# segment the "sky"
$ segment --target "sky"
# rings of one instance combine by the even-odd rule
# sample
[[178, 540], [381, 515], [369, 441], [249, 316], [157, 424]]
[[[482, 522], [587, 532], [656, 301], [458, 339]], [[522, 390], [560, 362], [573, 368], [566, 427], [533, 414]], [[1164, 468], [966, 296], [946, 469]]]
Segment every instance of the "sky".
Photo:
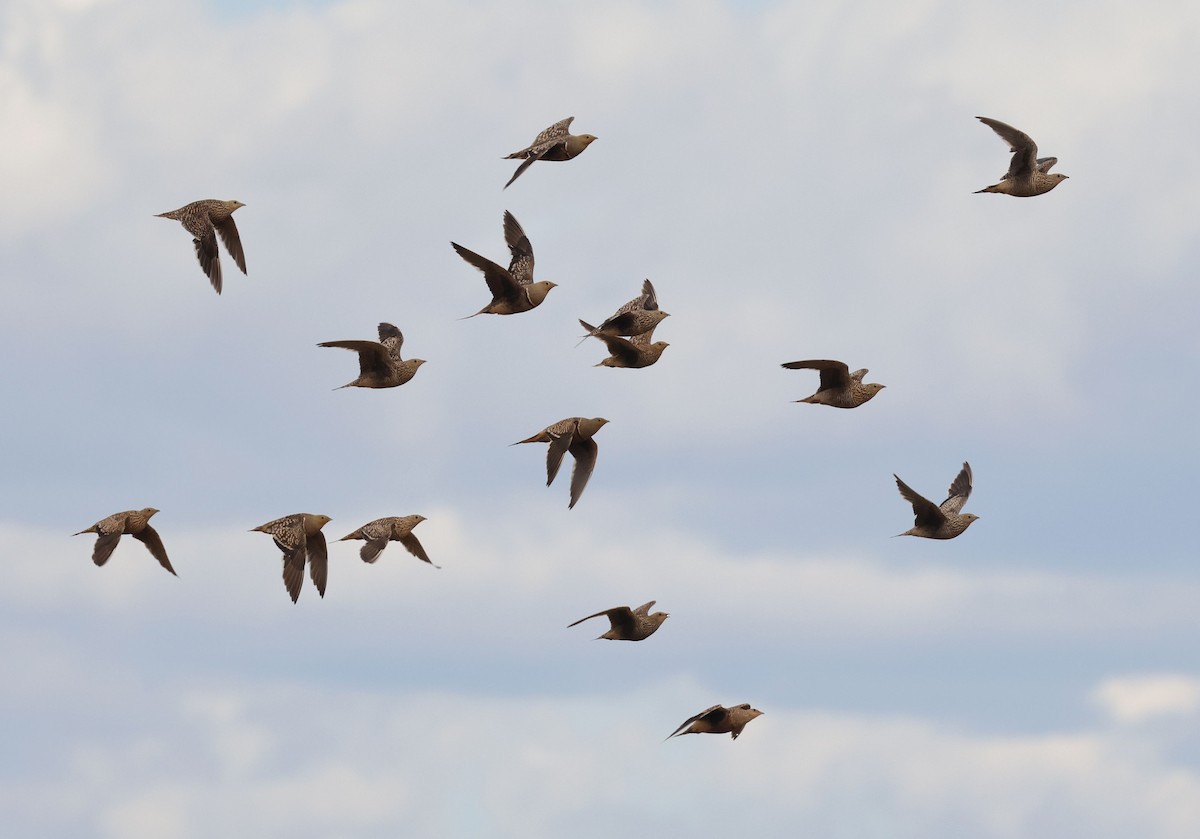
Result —
[[[0, 7], [0, 354], [0, 529], [6, 584], [0, 592], [1, 811], [10, 836], [153, 839], [254, 835], [290, 837], [720, 835], [877, 839], [1193, 839], [1200, 831], [1200, 585], [1193, 534], [1200, 360], [1195, 133], [1200, 126], [1200, 7], [1190, 3], [710, 2], [153, 2], [138, 0], [10, 0]], [[503, 211], [520, 219], [553, 292], [534, 312], [459, 320], [489, 302], [482, 276], [453, 253], [450, 240], [504, 262]], [[636, 295], [648, 276], [669, 316], [654, 335], [671, 346], [645, 370], [594, 369], [605, 349], [579, 332]], [[280, 553], [254, 526], [297, 511], [330, 515], [330, 580], [323, 600], [308, 583], [293, 606], [280, 581]], [[152, 217], [200, 198], [236, 199], [248, 276], [222, 251], [225, 293], [214, 295], [179, 224]], [[569, 416], [605, 416], [596, 470], [572, 511], [565, 474], [544, 486], [544, 447], [509, 445]], [[973, 527], [952, 542], [890, 538], [913, 524], [892, 474], [938, 502], [965, 460], [974, 468]], [[973, 195], [1007, 171], [1007, 148], [976, 116], [997, 118], [1027, 132], [1070, 178], [1044, 197]], [[334, 390], [355, 376], [354, 356], [316, 343], [373, 337], [380, 320], [403, 330], [407, 355], [429, 360], [402, 388]], [[817, 374], [778, 366], [799, 358], [838, 358], [888, 387], [853, 412], [793, 403], [816, 390]], [[100, 569], [81, 530], [113, 512], [150, 506], [178, 579], [128, 537]], [[415, 514], [434, 570], [393, 544], [370, 566], [337, 539], [376, 517]], [[574, 161], [537, 163], [506, 191], [517, 151], [546, 126], [574, 114], [573, 130], [600, 138]], [[644, 643], [598, 641], [603, 619], [566, 628], [584, 614], [652, 600], [672, 617]], [[746, 702], [765, 712], [739, 736], [664, 737], [698, 710]]]

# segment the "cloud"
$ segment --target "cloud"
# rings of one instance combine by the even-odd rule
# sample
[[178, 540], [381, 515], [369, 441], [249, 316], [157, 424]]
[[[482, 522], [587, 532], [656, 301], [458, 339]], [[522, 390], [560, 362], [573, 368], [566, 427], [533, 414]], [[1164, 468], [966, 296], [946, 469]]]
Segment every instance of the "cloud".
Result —
[[1112, 678], [1098, 685], [1091, 696], [1092, 701], [1118, 723], [1137, 724], [1161, 717], [1194, 715], [1200, 707], [1200, 678], [1176, 674], [1154, 674]]

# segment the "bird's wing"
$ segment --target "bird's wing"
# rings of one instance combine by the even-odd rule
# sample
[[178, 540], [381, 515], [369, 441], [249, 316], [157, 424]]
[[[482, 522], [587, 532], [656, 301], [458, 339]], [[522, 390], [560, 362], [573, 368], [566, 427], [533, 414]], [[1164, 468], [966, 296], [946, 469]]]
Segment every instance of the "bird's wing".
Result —
[[400, 543], [415, 557], [427, 563], [439, 568], [430, 560], [418, 538], [411, 532], [399, 537]]
[[1049, 171], [1057, 162], [1057, 157], [1047, 157], [1045, 158], [1038, 158], [1036, 161], [1036, 166], [1037, 170], [1044, 174], [1049, 172]]
[[401, 350], [403, 345], [404, 339], [402, 332], [396, 327], [389, 323], [380, 323], [378, 327], [379, 341], [386, 349], [390, 357], [396, 361], [401, 361]]
[[534, 163], [542, 158], [553, 148], [554, 144], [551, 144], [544, 147], [539, 151], [535, 153], [531, 153], [517, 168], [509, 180], [503, 187], [504, 190], [510, 185]]
[[949, 488], [947, 499], [943, 502], [940, 508], [943, 513], [950, 514], [958, 514], [969, 497], [972, 490], [972, 474], [969, 463], [964, 462], [963, 467]]
[[820, 374], [820, 384], [819, 391], [844, 388], [848, 386], [851, 378], [848, 365], [842, 362], [832, 360], [812, 359], [783, 363], [781, 366], [787, 369], [811, 369], [818, 370]]
[[215, 291], [220, 295], [222, 288], [222, 276], [215, 230], [211, 225], [207, 230], [194, 238], [194, 244], [197, 257], [202, 269], [208, 277]]
[[536, 152], [544, 146], [550, 147], [560, 142], [568, 136], [570, 126], [574, 118], [573, 116], [559, 121], [540, 132], [528, 148], [532, 152]]
[[547, 454], [547, 486], [551, 485], [559, 470], [563, 457], [571, 447], [574, 436], [573, 431], [569, 429], [561, 432], [548, 431], [550, 438]]
[[[297, 601], [303, 583], [304, 573], [304, 553], [302, 548], [298, 548], [285, 553], [283, 559], [283, 580], [287, 591], [293, 602]], [[278, 546], [280, 540], [276, 539], [276, 543]]]
[[618, 336], [598, 335], [597, 337], [604, 341], [610, 354], [626, 365], [633, 365], [641, 355], [635, 339], [628, 339]]
[[569, 509], [574, 507], [580, 497], [590, 478], [596, 462], [598, 450], [596, 442], [591, 437], [584, 439], [576, 439], [571, 444], [569, 450], [575, 460], [571, 481]]
[[657, 299], [656, 292], [650, 280], [648, 278], [644, 280], [642, 290], [641, 307], [647, 310], [658, 310], [659, 306]]
[[[607, 616], [616, 609], [610, 609], [608, 610], [603, 610], [580, 619], [568, 625], [567, 628], [575, 626], [585, 621], [601, 616]], [[628, 607], [615, 607], [618, 609]]]
[[655, 605], [656, 601], [652, 600], [640, 606], [633, 610], [634, 615], [639, 615], [646, 616], [649, 614], [649, 610]]
[[309, 565], [310, 576], [321, 597], [324, 596], [327, 581], [328, 563], [327, 543], [323, 533], [318, 530], [315, 534], [306, 536], [306, 549]]
[[483, 273], [488, 286], [493, 296], [497, 301], [504, 300], [515, 302], [523, 290], [510, 273], [499, 265], [453, 242], [452, 245], [461, 258]]
[[340, 341], [325, 342], [317, 345], [323, 347], [343, 348], [354, 351], [358, 354], [361, 375], [384, 375], [390, 372], [391, 368], [388, 362], [389, 356], [388, 350], [384, 345], [377, 342], [365, 340], [346, 340]]
[[379, 537], [369, 538], [360, 550], [360, 558], [367, 563], [374, 563], [387, 545], [389, 539], [387, 535]]
[[176, 574], [168, 558], [165, 548], [157, 531], [147, 523], [140, 533], [131, 534], [145, 545], [152, 555], [162, 566], [172, 574]]
[[109, 558], [117, 545], [122, 534], [120, 531], [111, 533], [101, 533], [98, 537], [95, 544], [92, 559], [97, 566], [103, 566]]
[[900, 494], [911, 503], [915, 516], [915, 525], [922, 526], [937, 527], [945, 521], [945, 515], [939, 507], [913, 490], [899, 478], [894, 475]]
[[511, 260], [508, 272], [515, 282], [521, 285], [527, 285], [533, 283], [534, 269], [534, 257], [531, 245], [520, 224], [510, 212], [505, 211], [504, 218], [504, 229], [506, 242], [511, 253]]
[[723, 706], [717, 704], [685, 720], [667, 739], [677, 735], [685, 728], [691, 724], [704, 718], [708, 718], [708, 722], [716, 722], [728, 712]]
[[1008, 143], [1013, 154], [1008, 173], [1008, 177], [1014, 179], [1024, 179], [1030, 176], [1036, 164], [1037, 145], [1027, 134], [1004, 123], [985, 117], [976, 117], [982, 122], [990, 127], [1004, 140]]
[[222, 219], [213, 222], [215, 228], [226, 248], [240, 270], [245, 274], [247, 271], [245, 258], [238, 230], [231, 214]]

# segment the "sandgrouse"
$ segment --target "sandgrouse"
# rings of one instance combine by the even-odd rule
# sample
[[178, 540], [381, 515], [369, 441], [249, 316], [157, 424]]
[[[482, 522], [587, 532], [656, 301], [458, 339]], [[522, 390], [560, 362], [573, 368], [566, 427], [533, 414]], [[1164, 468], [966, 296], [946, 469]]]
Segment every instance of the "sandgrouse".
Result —
[[728, 708], [720, 705], [715, 705], [684, 721], [667, 739], [678, 735], [694, 733], [730, 733], [732, 739], [736, 739], [748, 723], [763, 713], [747, 703]]
[[263, 532], [272, 536], [277, 546], [283, 553], [283, 580], [287, 591], [293, 602], [297, 601], [303, 581], [305, 560], [307, 556], [311, 578], [322, 599], [326, 589], [328, 565], [327, 543], [321, 529], [331, 519], [327, 516], [299, 513], [283, 517], [253, 528], [251, 532]]
[[663, 351], [670, 345], [666, 342], [660, 341], [651, 343], [653, 327], [649, 331], [630, 338], [601, 334], [597, 334], [595, 327], [580, 319], [579, 322], [584, 329], [588, 331], [588, 335], [593, 336], [604, 342], [610, 355], [594, 366], [601, 366], [617, 368], [642, 368], [650, 366], [658, 361]]
[[492, 302], [470, 317], [485, 314], [509, 315], [528, 311], [540, 305], [556, 284], [545, 280], [534, 282], [534, 255], [529, 241], [521, 226], [509, 211], [504, 212], [504, 229], [506, 241], [512, 256], [508, 270], [456, 243], [451, 242], [453, 248], [464, 260], [482, 272], [493, 297]]
[[584, 326], [588, 331], [584, 338], [591, 336], [599, 337], [614, 336], [634, 337], [651, 331], [670, 314], [660, 309], [654, 287], [650, 280], [646, 279], [643, 284], [641, 294], [625, 304], [597, 327]]
[[429, 558], [420, 542], [412, 531], [421, 522], [427, 519], [419, 514], [400, 517], [387, 517], [372, 521], [339, 540], [365, 540], [364, 544], [360, 551], [360, 557], [365, 562], [373, 564], [390, 541], [398, 541], [415, 557], [437, 568]]
[[569, 160], [579, 155], [597, 138], [591, 134], [571, 135], [568, 130], [574, 117], [568, 117], [540, 132], [531, 144], [525, 148], [508, 155], [503, 159], [524, 159], [504, 187], [511, 185], [528, 167], [538, 160], [557, 161]]
[[103, 566], [110, 557], [123, 534], [128, 534], [141, 541], [161, 566], [174, 575], [176, 574], [168, 558], [166, 551], [159, 535], [149, 523], [149, 519], [159, 511], [153, 507], [140, 510], [125, 511], [108, 516], [90, 527], [73, 535], [80, 535], [86, 533], [96, 533], [97, 537], [92, 558], [96, 566]]
[[1008, 143], [1013, 154], [1008, 171], [998, 183], [977, 191], [975, 193], [997, 193], [1020, 197], [1030, 197], [1043, 194], [1051, 190], [1069, 176], [1059, 173], [1050, 174], [1049, 169], [1057, 163], [1057, 157], [1037, 158], [1037, 144], [1026, 134], [1004, 123], [985, 117], [977, 117], [981, 122], [990, 127], [1004, 140]]
[[180, 221], [182, 225], [194, 238], [195, 251], [200, 264], [218, 295], [222, 290], [222, 275], [217, 242], [218, 233], [228, 252], [244, 275], [247, 271], [245, 258], [238, 231], [232, 216], [233, 211], [245, 206], [241, 201], [206, 199], [190, 203], [176, 210], [163, 213], [156, 216]]
[[627, 606], [616, 607], [593, 614], [569, 624], [568, 628], [575, 626], [587, 620], [601, 616], [607, 616], [611, 628], [596, 639], [636, 641], [644, 640], [655, 632], [670, 615], [662, 611], [650, 613], [649, 609], [657, 602], [653, 600], [633, 609]]
[[815, 394], [795, 402], [826, 405], [847, 409], [858, 407], [873, 398], [886, 385], [875, 383], [863, 383], [863, 378], [869, 371], [865, 368], [850, 372], [848, 366], [843, 362], [831, 360], [803, 360], [781, 364], [785, 369], [811, 369], [818, 370], [820, 374], [820, 386]]
[[602, 418], [571, 417], [560, 421], [527, 438], [511, 445], [539, 442], [549, 443], [547, 454], [547, 486], [551, 485], [558, 471], [565, 453], [569, 452], [575, 460], [571, 481], [569, 510], [575, 506], [590, 478], [596, 462], [598, 448], [592, 436], [609, 420]]
[[400, 330], [392, 324], [381, 322], [378, 326], [379, 342], [364, 340], [349, 340], [325, 342], [316, 346], [342, 348], [354, 351], [359, 355], [360, 375], [355, 380], [340, 387], [389, 388], [399, 386], [411, 380], [425, 360], [421, 359], [402, 360], [401, 354], [404, 338]]
[[936, 539], [952, 539], [963, 533], [979, 517], [969, 513], [959, 513], [972, 492], [972, 473], [969, 464], [964, 462], [962, 469], [949, 488], [948, 498], [939, 506], [918, 494], [894, 474], [900, 494], [912, 504], [915, 516], [914, 527], [896, 536], [908, 535]]

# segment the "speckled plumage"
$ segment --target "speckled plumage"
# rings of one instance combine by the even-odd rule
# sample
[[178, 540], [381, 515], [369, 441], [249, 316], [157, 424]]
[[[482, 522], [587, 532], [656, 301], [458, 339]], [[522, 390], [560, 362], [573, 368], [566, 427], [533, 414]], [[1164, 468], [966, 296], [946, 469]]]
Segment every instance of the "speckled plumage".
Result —
[[509, 315], [528, 311], [540, 305], [556, 284], [546, 280], [534, 282], [534, 255], [529, 241], [521, 226], [509, 211], [504, 212], [504, 227], [506, 242], [512, 255], [508, 270], [454, 242], [452, 246], [462, 259], [483, 273], [493, 297], [492, 302], [469, 318], [481, 314]]
[[1051, 190], [1069, 176], [1058, 173], [1050, 174], [1049, 170], [1057, 161], [1056, 157], [1037, 158], [1037, 144], [1026, 134], [1004, 123], [985, 117], [976, 117], [1009, 144], [1012, 154], [1009, 170], [998, 183], [976, 191], [976, 193], [997, 193], [1020, 197], [1030, 197], [1043, 194]]
[[287, 591], [293, 602], [297, 601], [303, 581], [305, 562], [307, 558], [311, 578], [322, 599], [326, 589], [328, 566], [327, 544], [321, 528], [330, 521], [329, 516], [299, 513], [276, 519], [254, 528], [251, 532], [263, 532], [272, 536], [277, 546], [283, 553], [283, 580]]
[[421, 522], [427, 520], [422, 515], [409, 515], [401, 517], [387, 517], [372, 521], [344, 537], [338, 541], [355, 540], [364, 540], [365, 544], [360, 551], [360, 557], [364, 562], [374, 563], [389, 541], [398, 541], [415, 557], [437, 568], [429, 558], [420, 542], [412, 531]]
[[662, 611], [650, 613], [649, 609], [657, 602], [653, 600], [633, 609], [627, 606], [616, 607], [593, 614], [569, 624], [569, 628], [596, 617], [607, 616], [611, 628], [596, 639], [636, 641], [644, 640], [655, 632], [670, 615]]
[[557, 474], [564, 455], [569, 452], [575, 460], [571, 481], [569, 509], [574, 507], [589, 480], [595, 465], [598, 448], [592, 436], [609, 421], [603, 418], [571, 417], [560, 421], [527, 438], [511, 445], [530, 443], [549, 443], [547, 454], [547, 486], [550, 486]]
[[411, 380], [420, 366], [425, 363], [424, 359], [402, 360], [401, 353], [404, 339], [400, 330], [392, 324], [381, 322], [378, 326], [379, 342], [364, 340], [350, 340], [323, 342], [316, 346], [342, 348], [354, 351], [358, 354], [360, 369], [359, 377], [338, 389], [349, 387], [382, 388], [396, 387]]
[[643, 368], [655, 364], [669, 344], [661, 341], [651, 343], [653, 329], [632, 338], [627, 338], [611, 335], [597, 334], [595, 327], [580, 319], [579, 323], [589, 334], [604, 342], [610, 355], [595, 365], [616, 368]]
[[669, 314], [660, 309], [654, 287], [650, 280], [646, 279], [643, 284], [641, 294], [620, 307], [616, 312], [596, 327], [585, 327], [588, 331], [584, 338], [591, 336], [597, 337], [614, 336], [635, 337], [652, 331]]
[[731, 734], [732, 739], [736, 739], [748, 723], [763, 713], [747, 703], [728, 708], [720, 705], [715, 705], [684, 721], [667, 739], [678, 735], [696, 733]]
[[505, 156], [505, 159], [524, 159], [505, 186], [504, 190], [512, 183], [530, 166], [538, 160], [557, 161], [569, 160], [579, 155], [597, 138], [591, 134], [571, 135], [568, 129], [574, 117], [568, 117], [540, 132], [531, 144], [525, 148]]
[[964, 532], [979, 517], [973, 514], [960, 512], [971, 493], [973, 477], [969, 463], [964, 462], [962, 469], [949, 488], [948, 498], [939, 506], [915, 492], [896, 475], [894, 477], [901, 495], [912, 504], [915, 516], [914, 527], [896, 536], [908, 535], [936, 539], [952, 539]]
[[176, 210], [163, 213], [156, 216], [179, 221], [194, 238], [195, 251], [200, 264], [218, 295], [222, 290], [222, 274], [217, 243], [218, 235], [240, 270], [246, 275], [246, 262], [239, 234], [231, 213], [246, 205], [236, 200], [206, 199], [190, 203]]
[[832, 360], [803, 360], [781, 364], [785, 369], [811, 369], [818, 370], [820, 374], [820, 385], [816, 393], [808, 397], [794, 401], [802, 403], [818, 404], [847, 409], [858, 407], [873, 398], [885, 385], [874, 383], [865, 383], [861, 380], [869, 371], [865, 368], [851, 372], [845, 363]]
[[123, 511], [106, 517], [90, 527], [72, 535], [80, 535], [86, 533], [97, 533], [92, 559], [97, 566], [103, 566], [109, 559], [122, 535], [127, 534], [142, 542], [164, 569], [177, 576], [168, 558], [165, 548], [157, 531], [148, 523], [150, 518], [160, 511], [154, 508], [145, 508], [140, 510]]

